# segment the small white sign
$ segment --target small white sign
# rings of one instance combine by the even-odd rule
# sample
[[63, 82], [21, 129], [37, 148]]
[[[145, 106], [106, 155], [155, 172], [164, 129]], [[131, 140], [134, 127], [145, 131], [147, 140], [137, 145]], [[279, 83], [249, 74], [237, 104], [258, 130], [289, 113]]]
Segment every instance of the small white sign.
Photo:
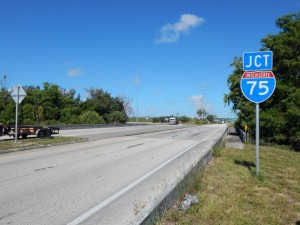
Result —
[[27, 94], [26, 93], [22, 87], [20, 86], [16, 86], [11, 93], [11, 97], [14, 99], [15, 103], [16, 103], [20, 104], [23, 100]]

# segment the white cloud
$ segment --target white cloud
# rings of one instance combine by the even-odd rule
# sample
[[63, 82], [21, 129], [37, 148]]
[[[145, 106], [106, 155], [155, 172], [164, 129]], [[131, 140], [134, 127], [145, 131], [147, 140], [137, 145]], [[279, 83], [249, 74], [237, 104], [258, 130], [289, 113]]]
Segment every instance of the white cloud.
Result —
[[168, 23], [161, 28], [160, 33], [160, 37], [154, 41], [156, 42], [154, 43], [174, 43], [178, 41], [181, 35], [185, 35], [188, 34], [191, 29], [196, 27], [204, 23], [204, 19], [195, 15], [191, 14], [182, 14], [179, 21], [173, 24]]
[[75, 77], [81, 74], [81, 69], [79, 68], [72, 68], [68, 70], [67, 75], [67, 76], [71, 77]]

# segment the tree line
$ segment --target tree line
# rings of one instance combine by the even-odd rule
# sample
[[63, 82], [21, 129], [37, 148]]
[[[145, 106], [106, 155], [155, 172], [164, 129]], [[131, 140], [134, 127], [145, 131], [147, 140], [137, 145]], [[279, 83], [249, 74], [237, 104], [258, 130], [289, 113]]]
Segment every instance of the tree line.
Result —
[[[121, 97], [112, 97], [110, 93], [106, 92], [101, 89], [93, 88], [86, 89], [89, 97], [83, 101], [80, 96], [80, 94], [76, 94], [76, 89], [67, 90], [55, 84], [45, 82], [42, 88], [39, 86], [24, 86], [23, 88], [27, 95], [19, 106], [18, 121], [19, 124], [25, 124], [29, 125], [40, 124], [92, 124], [115, 123], [125, 123], [128, 117], [126, 111], [126, 107], [130, 107], [126, 101]], [[15, 123], [15, 103], [10, 95], [10, 91], [5, 86], [6, 76], [5, 74], [1, 80], [0, 101], [0, 122], [7, 125]]]
[[[276, 20], [276, 25], [280, 30], [278, 34], [271, 34], [261, 39], [262, 46], [261, 51], [273, 51], [273, 72], [276, 78], [276, 88], [272, 96], [266, 101], [260, 104], [260, 137], [262, 142], [283, 145], [291, 145], [295, 150], [300, 151], [300, 11], [298, 12], [285, 15]], [[231, 65], [234, 69], [232, 73], [228, 76], [227, 82], [230, 92], [224, 96], [224, 100], [225, 104], [232, 104], [232, 109], [238, 116], [237, 125], [242, 128], [248, 126], [250, 135], [254, 140], [255, 134], [255, 104], [246, 99], [241, 92], [240, 82], [243, 72], [242, 57], [235, 57]]]

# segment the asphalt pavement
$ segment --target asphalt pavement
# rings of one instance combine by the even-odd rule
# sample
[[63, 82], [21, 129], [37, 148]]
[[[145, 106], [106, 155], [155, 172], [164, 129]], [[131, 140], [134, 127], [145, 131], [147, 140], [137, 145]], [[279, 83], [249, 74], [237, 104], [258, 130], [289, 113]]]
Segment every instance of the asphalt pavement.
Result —
[[[165, 209], [174, 198], [177, 190], [181, 188], [181, 183], [194, 167], [205, 165], [211, 156], [211, 150], [227, 131], [227, 125], [209, 125], [197, 127], [173, 127], [169, 126], [171, 130], [165, 130], [158, 132], [154, 126], [151, 133], [148, 127], [139, 131], [140, 135], [122, 135], [138, 128], [116, 130], [118, 137], [113, 135], [109, 138], [102, 138], [102, 132], [96, 134], [86, 130], [88, 136], [92, 136], [93, 141], [55, 146], [23, 152], [18, 152], [0, 155], [0, 224], [29, 225], [33, 224], [46, 225], [84, 225], [103, 224], [107, 225], [142, 224], [158, 214], [161, 209]], [[98, 134], [100, 139], [96, 139]]]
[[228, 127], [228, 132], [226, 138], [225, 147], [228, 148], [244, 149], [244, 144], [241, 140], [239, 136], [236, 132], [234, 127]]

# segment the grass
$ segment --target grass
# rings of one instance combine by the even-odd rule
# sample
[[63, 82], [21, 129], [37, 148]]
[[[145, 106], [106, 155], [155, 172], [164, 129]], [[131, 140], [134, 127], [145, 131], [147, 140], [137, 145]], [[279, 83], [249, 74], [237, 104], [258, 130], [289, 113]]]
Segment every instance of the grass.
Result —
[[175, 207], [170, 208], [160, 221], [156, 224], [161, 225], [179, 225], [239, 224], [268, 224], [285, 225], [289, 224], [300, 225], [300, 153], [289, 151], [279, 150], [275, 148], [265, 147], [260, 147], [260, 175], [256, 179], [255, 154], [255, 145], [246, 145], [244, 150], [229, 149], [223, 148], [217, 150], [219, 151], [206, 167], [196, 174], [195, 179], [192, 184], [186, 184], [190, 192], [197, 194], [200, 200], [199, 204], [192, 206], [188, 211], [180, 211]]
[[23, 138], [18, 139], [16, 143], [14, 139], [0, 140], [0, 152], [4, 150], [15, 149], [29, 148], [35, 146], [45, 146], [62, 143], [66, 143], [79, 141], [83, 141], [87, 140], [85, 138], [73, 137], [65, 137], [53, 136], [49, 138], [39, 138], [35, 137], [23, 139]]

